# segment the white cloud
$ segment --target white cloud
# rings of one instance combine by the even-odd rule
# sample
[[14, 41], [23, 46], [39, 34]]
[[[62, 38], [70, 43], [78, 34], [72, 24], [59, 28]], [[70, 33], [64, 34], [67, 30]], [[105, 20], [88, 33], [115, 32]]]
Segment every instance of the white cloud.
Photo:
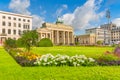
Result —
[[118, 26], [120, 26], [120, 18], [117, 18], [113, 20], [113, 23], [117, 25]]
[[65, 4], [63, 4], [58, 10], [57, 8], [56, 15], [59, 16], [60, 16], [64, 9], [65, 10], [69, 7]]
[[80, 30], [82, 28], [87, 27], [92, 25], [89, 23], [94, 22], [100, 21], [99, 20], [100, 18], [104, 16], [105, 13], [103, 12], [97, 13], [95, 12], [99, 9], [101, 1], [102, 0], [100, 0], [96, 2], [94, 1], [96, 0], [87, 0], [87, 2], [83, 5], [79, 7], [76, 8], [73, 13], [69, 13], [65, 14], [61, 17], [63, 19], [64, 23], [68, 25], [72, 25], [73, 26], [75, 30]]
[[15, 12], [18, 13], [29, 15], [32, 14], [27, 10], [30, 5], [30, 0], [11, 0], [11, 1], [9, 5], [9, 9], [10, 9]]
[[33, 29], [35, 29], [39, 27], [41, 27], [41, 26], [44, 21], [42, 17], [41, 19], [41, 17], [36, 15], [32, 15], [33, 17], [33, 21], [34, 25], [33, 23]]
[[[34, 29], [41, 26], [41, 25], [44, 21], [44, 18], [41, 17], [37, 15], [32, 14], [28, 9], [30, 5], [30, 0], [11, 0], [10, 4], [9, 5], [9, 10], [10, 8], [13, 12], [22, 14], [29, 15], [33, 16], [33, 29]], [[45, 13], [45, 12], [44, 11], [44, 13]]]

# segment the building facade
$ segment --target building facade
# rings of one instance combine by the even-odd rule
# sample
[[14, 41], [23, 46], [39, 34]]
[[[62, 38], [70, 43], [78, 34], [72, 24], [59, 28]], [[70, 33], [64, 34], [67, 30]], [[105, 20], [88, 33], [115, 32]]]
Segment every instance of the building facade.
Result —
[[100, 41], [104, 44], [109, 44], [110, 42], [110, 40], [111, 34], [109, 30], [105, 30], [101, 28], [90, 28], [92, 29], [87, 29], [85, 30], [85, 34], [83, 35], [76, 36], [77, 41], [79, 44], [86, 45], [96, 45], [98, 41]]
[[23, 32], [24, 31], [31, 30], [32, 28], [32, 16], [30, 16], [19, 14], [7, 12], [0, 11], [0, 45], [2, 45], [5, 40], [6, 39], [10, 38], [14, 39], [18, 39]]
[[53, 44], [57, 45], [61, 44], [66, 45], [74, 44], [74, 37], [73, 28], [71, 26], [65, 25], [64, 24], [60, 22], [56, 22], [56, 24], [48, 23], [43, 23], [41, 28], [38, 28], [37, 31], [39, 34], [39, 40], [43, 38], [49, 38], [53, 43]]
[[78, 43], [82, 45], [94, 45], [95, 43], [96, 38], [95, 40], [95, 34], [83, 34], [85, 35], [80, 35], [76, 37]]
[[109, 44], [110, 42], [111, 36], [111, 32], [108, 30], [101, 28], [93, 28], [89, 29], [86, 29], [86, 33], [88, 34], [92, 34], [90, 33], [95, 34], [95, 43], [97, 43], [97, 41], [102, 41], [104, 45], [105, 44]]
[[111, 24], [107, 24], [101, 25], [101, 29], [102, 28], [106, 30], [109, 30], [111, 33], [111, 43], [114, 44], [120, 43], [120, 27], [115, 25], [116, 24], [109, 23]]

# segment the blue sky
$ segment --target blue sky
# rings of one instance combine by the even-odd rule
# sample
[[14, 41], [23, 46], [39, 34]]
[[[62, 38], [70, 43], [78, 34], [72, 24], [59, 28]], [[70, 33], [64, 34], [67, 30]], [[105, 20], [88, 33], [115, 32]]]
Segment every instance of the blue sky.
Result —
[[18, 13], [29, 15], [33, 16], [33, 25], [34, 29], [38, 27], [40, 27], [43, 22], [47, 22], [54, 23], [59, 15], [60, 19], [60, 20], [64, 21], [64, 24], [69, 25], [70, 25], [74, 28], [75, 34], [83, 34], [86, 28], [97, 27], [101, 24], [107, 23], [106, 16], [105, 18], [106, 10], [109, 9], [111, 13], [111, 21], [119, 26], [120, 24], [120, 0], [0, 0], [0, 10], [2, 11], [6, 11]]

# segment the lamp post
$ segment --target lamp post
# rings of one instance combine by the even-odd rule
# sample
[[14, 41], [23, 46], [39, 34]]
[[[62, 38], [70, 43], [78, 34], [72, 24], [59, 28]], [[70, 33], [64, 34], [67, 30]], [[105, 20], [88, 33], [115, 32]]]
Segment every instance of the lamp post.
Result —
[[[107, 29], [109, 33], [109, 30], [112, 29], [108, 27], [110, 27], [110, 16], [111, 18], [109, 8], [106, 12], [106, 17], [108, 21], [107, 27], [109, 28]], [[108, 39], [109, 39], [109, 44], [111, 44], [111, 34]], [[106, 42], [106, 32], [104, 35], [104, 39], [105, 41], [104, 42]], [[105, 29], [104, 27], [104, 31], [105, 33]], [[108, 34], [108, 35], [109, 35], [110, 34]], [[108, 37], [108, 36], [107, 35], [107, 37]], [[104, 44], [105, 44], [106, 43], [104, 43]]]
[[104, 28], [104, 46], [106, 43], [106, 32]]

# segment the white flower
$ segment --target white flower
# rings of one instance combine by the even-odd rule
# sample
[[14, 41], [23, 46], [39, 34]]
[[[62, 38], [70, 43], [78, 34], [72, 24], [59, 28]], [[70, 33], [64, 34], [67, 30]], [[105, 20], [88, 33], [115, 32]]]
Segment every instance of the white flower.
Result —
[[79, 62], [84, 63], [86, 61], [82, 60], [79, 60]]
[[47, 62], [47, 58], [44, 58], [44, 62]]
[[88, 59], [90, 62], [94, 62], [96, 61], [92, 58], [88, 58]]
[[43, 63], [44, 67], [46, 64], [47, 63]]
[[77, 64], [77, 66], [80, 66], [80, 64]]
[[66, 61], [61, 61], [61, 63], [66, 63]]
[[73, 62], [73, 65], [76, 66], [78, 64], [75, 62]]

